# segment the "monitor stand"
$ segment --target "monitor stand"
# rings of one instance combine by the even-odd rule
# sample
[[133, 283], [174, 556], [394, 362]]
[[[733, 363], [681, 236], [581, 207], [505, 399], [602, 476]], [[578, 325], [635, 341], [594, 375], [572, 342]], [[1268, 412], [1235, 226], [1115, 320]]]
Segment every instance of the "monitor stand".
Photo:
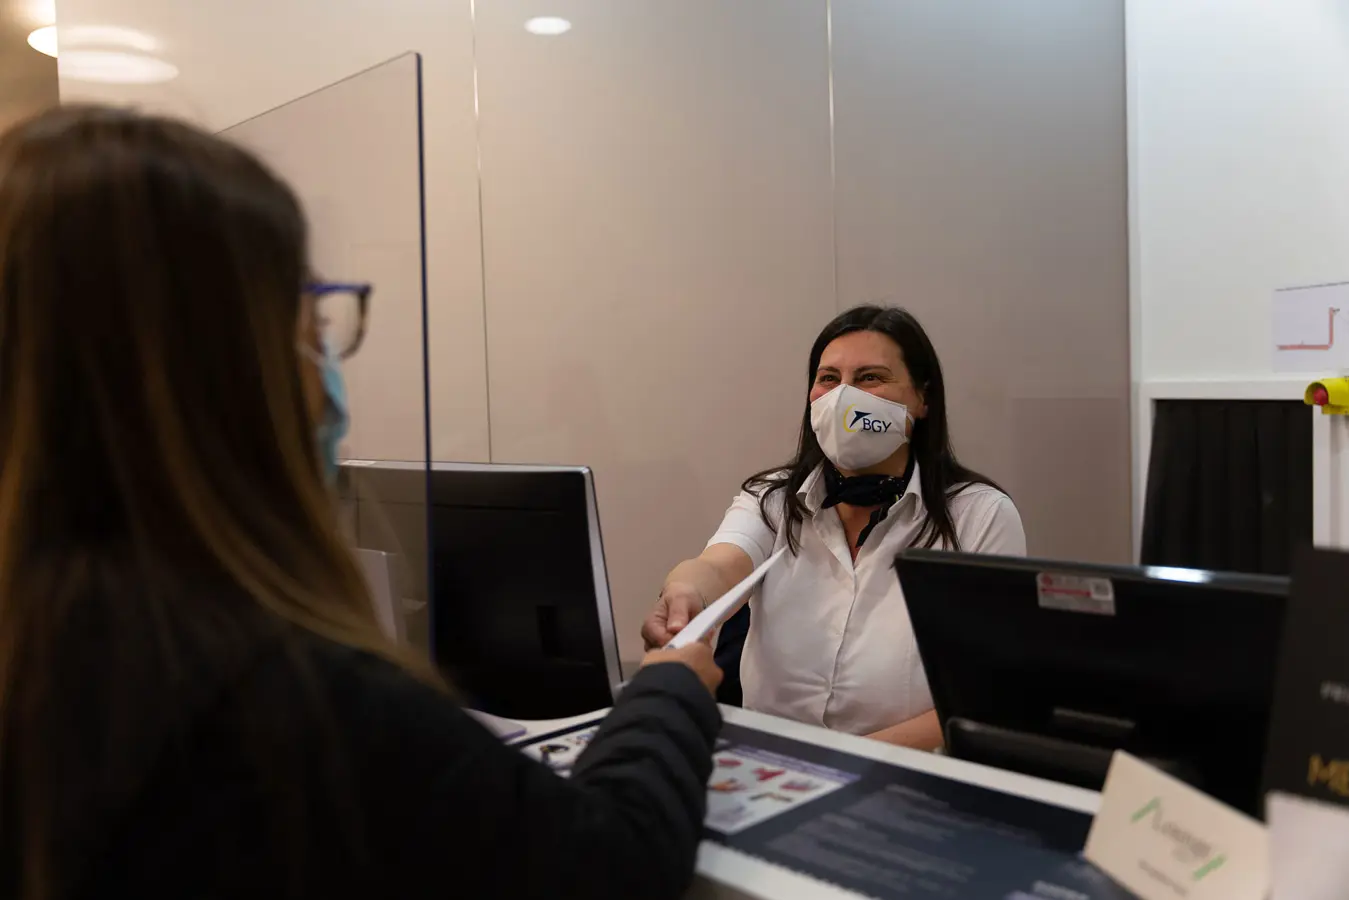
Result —
[[[946, 726], [946, 752], [955, 758], [1098, 791], [1103, 787], [1115, 747], [1105, 747], [989, 725], [953, 716]], [[1197, 773], [1179, 761], [1144, 757], [1146, 763], [1194, 785]]]

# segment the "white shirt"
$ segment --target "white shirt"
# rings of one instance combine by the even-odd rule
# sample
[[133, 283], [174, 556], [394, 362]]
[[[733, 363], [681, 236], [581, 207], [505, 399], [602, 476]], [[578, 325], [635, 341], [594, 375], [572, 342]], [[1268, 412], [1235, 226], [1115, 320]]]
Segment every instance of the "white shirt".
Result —
[[[751, 603], [751, 624], [740, 666], [745, 708], [856, 734], [866, 734], [901, 723], [934, 707], [893, 562], [898, 552], [913, 543], [925, 519], [917, 464], [907, 489], [863, 545], [854, 564], [837, 510], [819, 510], [826, 491], [821, 468], [814, 471], [798, 493], [811, 511], [801, 525], [799, 554], [788, 553], [768, 575]], [[949, 500], [954, 525], [963, 551], [1022, 556], [1027, 552], [1020, 517], [1010, 498], [993, 487], [974, 483]], [[781, 524], [784, 499], [780, 490], [769, 499], [770, 527], [761, 516], [758, 497], [745, 491], [736, 498], [710, 544], [732, 544], [747, 553], [756, 567], [788, 541]]]

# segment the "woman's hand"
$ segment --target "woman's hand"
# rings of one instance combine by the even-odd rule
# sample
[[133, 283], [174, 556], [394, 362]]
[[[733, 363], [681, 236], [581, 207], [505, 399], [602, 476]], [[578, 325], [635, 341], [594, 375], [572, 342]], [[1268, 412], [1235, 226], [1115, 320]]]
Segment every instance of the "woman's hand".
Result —
[[723, 671], [715, 664], [712, 648], [705, 643], [696, 642], [678, 649], [658, 650], [647, 653], [642, 663], [642, 667], [662, 663], [681, 663], [692, 669], [699, 679], [713, 696], [723, 677]]
[[647, 651], [664, 647], [686, 626], [690, 620], [705, 608], [706, 600], [695, 585], [673, 581], [665, 586], [655, 607], [642, 626], [641, 634]]

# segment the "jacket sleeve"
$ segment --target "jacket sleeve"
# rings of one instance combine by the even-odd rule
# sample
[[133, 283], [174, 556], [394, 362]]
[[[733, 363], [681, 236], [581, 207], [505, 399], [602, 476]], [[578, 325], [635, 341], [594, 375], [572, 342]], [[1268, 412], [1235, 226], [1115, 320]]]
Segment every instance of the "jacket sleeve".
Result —
[[359, 711], [351, 726], [370, 842], [379, 857], [380, 869], [393, 875], [390, 896], [460, 896], [608, 900], [680, 897], [690, 884], [705, 811], [705, 786], [712, 767], [711, 756], [721, 721], [715, 702], [690, 669], [678, 664], [655, 665], [642, 669], [628, 686], [566, 779], [502, 743], [444, 695], [374, 661], [381, 674], [354, 687], [361, 700], [341, 706]]

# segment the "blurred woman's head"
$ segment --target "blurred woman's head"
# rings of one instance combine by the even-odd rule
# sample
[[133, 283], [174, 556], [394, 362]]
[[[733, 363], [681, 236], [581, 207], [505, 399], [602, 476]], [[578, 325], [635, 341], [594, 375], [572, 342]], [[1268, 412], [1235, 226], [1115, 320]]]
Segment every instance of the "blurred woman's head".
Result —
[[796, 548], [796, 531], [810, 511], [796, 493], [812, 473], [828, 461], [812, 422], [812, 404], [845, 384], [906, 408], [907, 451], [916, 463], [927, 520], [915, 539], [915, 544], [930, 547], [940, 544], [958, 549], [959, 543], [947, 501], [952, 490], [965, 483], [993, 483], [960, 464], [954, 455], [947, 422], [946, 391], [940, 362], [933, 344], [917, 319], [904, 308], [860, 305], [837, 316], [822, 329], [811, 348], [807, 370], [807, 393], [796, 455], [787, 465], [756, 474], [744, 486], [759, 493], [765, 515], [770, 494], [783, 491], [790, 544]]
[[[314, 436], [325, 401], [317, 367], [318, 323], [304, 288], [308, 271], [305, 218], [292, 191], [251, 154], [186, 124], [120, 110], [64, 107], [27, 121], [0, 138], [0, 769], [5, 833], [23, 833], [22, 860], [29, 888], [65, 873], [52, 857], [54, 843], [91, 824], [130, 775], [111, 776], [146, 740], [163, 691], [184, 682], [183, 668], [242, 653], [253, 638], [301, 630], [390, 657], [398, 654], [381, 639], [362, 579], [337, 527]], [[61, 692], [75, 690], [99, 698], [99, 755], [62, 767], [54, 750], [76, 740]]]
[[340, 547], [319, 469], [314, 434], [323, 394], [313, 365], [300, 348], [318, 339], [312, 310], [302, 299], [307, 269], [305, 220], [293, 192], [249, 153], [182, 123], [112, 109], [63, 107], [23, 124], [0, 139], [0, 583], [22, 577], [31, 561], [82, 554], [225, 578], [284, 615], [323, 627], [298, 607], [354, 592]]

